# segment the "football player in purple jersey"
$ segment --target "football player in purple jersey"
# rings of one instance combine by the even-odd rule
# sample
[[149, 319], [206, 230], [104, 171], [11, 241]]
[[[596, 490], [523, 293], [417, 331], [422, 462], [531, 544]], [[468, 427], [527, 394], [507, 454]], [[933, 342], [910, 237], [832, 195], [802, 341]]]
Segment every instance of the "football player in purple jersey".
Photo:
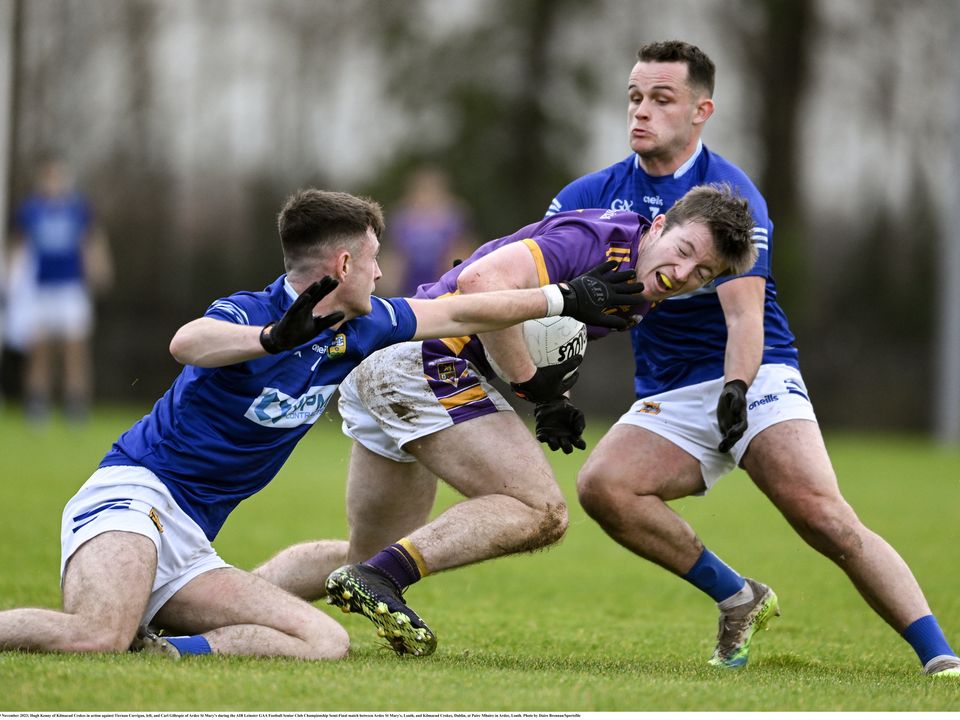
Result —
[[[583, 448], [583, 414], [563, 396], [576, 379], [580, 356], [552, 367], [536, 368], [517, 327], [494, 333], [399, 344], [370, 356], [343, 382], [339, 407], [346, 433], [354, 439], [347, 490], [350, 542], [346, 565], [327, 576], [333, 568], [317, 560], [335, 554], [334, 541], [307, 543], [285, 550], [254, 572], [310, 600], [327, 593], [329, 602], [368, 617], [399, 654], [427, 655], [435, 649], [436, 637], [402, 599], [403, 591], [426, 575], [517, 552], [536, 550], [558, 541], [567, 528], [567, 507], [543, 450], [490, 381], [493, 375], [487, 354], [511, 381], [515, 393], [535, 404], [537, 439], [565, 452]], [[421, 285], [417, 297], [437, 297], [507, 288], [530, 288], [571, 278], [609, 258], [621, 269], [635, 269], [646, 304], [616, 312], [624, 328], [658, 312], [650, 306], [676, 293], [695, 290], [725, 272], [742, 272], [752, 265], [757, 254], [750, 240], [753, 223], [746, 200], [722, 186], [701, 186], [690, 191], [669, 213], [652, 222], [630, 211], [594, 210], [558, 214], [486, 244], [431, 285]], [[466, 498], [427, 523], [440, 477]], [[588, 323], [588, 335], [596, 339], [610, 330]], [[405, 631], [408, 626], [424, 630], [421, 636]]]

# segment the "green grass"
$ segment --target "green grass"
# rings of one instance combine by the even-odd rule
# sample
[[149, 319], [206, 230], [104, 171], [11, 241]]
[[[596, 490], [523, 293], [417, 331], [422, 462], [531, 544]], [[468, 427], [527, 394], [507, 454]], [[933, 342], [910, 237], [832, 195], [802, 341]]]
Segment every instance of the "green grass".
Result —
[[[728, 477], [706, 498], [689, 498], [673, 506], [693, 523], [709, 547], [735, 567], [774, 586], [785, 614], [756, 640], [749, 669], [726, 673], [706, 666], [715, 634], [716, 612], [710, 601], [685, 583], [615, 546], [577, 507], [572, 486], [582, 456], [552, 456], [571, 507], [571, 527], [563, 543], [547, 552], [503, 559], [431, 577], [410, 590], [407, 598], [439, 634], [437, 654], [426, 659], [398, 658], [379, 647], [371, 624], [356, 616], [334, 615], [345, 623], [354, 641], [350, 659], [337, 664], [207, 657], [172, 663], [146, 655], [80, 656], [0, 653], [0, 711], [491, 711], [764, 710], [769, 711], [960, 710], [960, 683], [923, 678], [913, 652], [865, 604], [837, 568], [805, 546], [741, 472]], [[846, 496], [864, 521], [895, 545], [913, 569], [954, 646], [960, 645], [960, 598], [957, 575], [960, 528], [960, 455], [911, 438], [834, 436], [827, 439]], [[59, 519], [63, 504], [84, 481], [114, 438], [138, 416], [135, 410], [100, 410], [90, 425], [77, 429], [56, 423], [41, 433], [24, 426], [13, 408], [0, 415], [0, 608], [58, 605]], [[224, 558], [241, 567], [251, 568], [284, 546], [307, 539], [345, 536], [343, 500], [348, 444], [334, 419], [319, 421], [274, 483], [234, 513], [215, 545]], [[444, 490], [441, 507], [457, 499]], [[594, 421], [591, 447], [603, 425]]]

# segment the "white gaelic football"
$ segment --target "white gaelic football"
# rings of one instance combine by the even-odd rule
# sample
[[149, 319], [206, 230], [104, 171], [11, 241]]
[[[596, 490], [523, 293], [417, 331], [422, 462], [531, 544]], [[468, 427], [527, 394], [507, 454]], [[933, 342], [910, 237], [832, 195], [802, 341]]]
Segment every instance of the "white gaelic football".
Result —
[[[536, 366], [541, 367], [560, 364], [574, 355], [584, 356], [587, 343], [587, 330], [585, 325], [574, 318], [563, 316], [552, 316], [543, 318], [527, 320], [521, 326], [527, 348]], [[503, 380], [509, 382], [488, 353], [487, 359], [495, 373]]]

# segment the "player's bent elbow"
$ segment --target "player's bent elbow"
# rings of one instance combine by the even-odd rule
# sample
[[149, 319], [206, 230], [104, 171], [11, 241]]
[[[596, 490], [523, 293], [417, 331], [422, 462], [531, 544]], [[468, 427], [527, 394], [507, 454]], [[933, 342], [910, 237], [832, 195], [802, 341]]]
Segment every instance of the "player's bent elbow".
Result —
[[193, 365], [201, 367], [210, 367], [209, 362], [209, 356], [203, 353], [202, 347], [198, 342], [199, 339], [180, 329], [171, 340], [169, 347], [169, 351], [171, 355], [176, 361], [182, 365]]
[[466, 294], [508, 289], [512, 288], [494, 275], [492, 277], [490, 273], [484, 273], [469, 267], [457, 278], [457, 288], [461, 294]]
[[169, 346], [169, 351], [172, 357], [179, 363], [183, 365], [190, 364], [189, 345], [181, 336], [179, 332], [171, 339]]

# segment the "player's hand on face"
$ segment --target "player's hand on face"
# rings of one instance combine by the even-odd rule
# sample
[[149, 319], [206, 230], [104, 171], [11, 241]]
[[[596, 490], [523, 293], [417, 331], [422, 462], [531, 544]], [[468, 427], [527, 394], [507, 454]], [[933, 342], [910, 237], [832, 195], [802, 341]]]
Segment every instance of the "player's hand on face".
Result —
[[636, 282], [636, 270], [615, 270], [618, 264], [616, 260], [608, 260], [577, 277], [554, 286], [559, 293], [562, 303], [559, 309], [553, 306], [550, 312], [573, 318], [585, 324], [617, 330], [624, 330], [630, 327], [631, 321], [614, 313], [647, 303], [642, 294], [644, 288], [643, 283]]
[[338, 281], [325, 275], [321, 280], [312, 284], [300, 294], [280, 320], [266, 325], [260, 333], [260, 343], [268, 353], [275, 354], [298, 347], [310, 341], [326, 329], [345, 319], [344, 313], [339, 311], [323, 316], [314, 316], [313, 311], [316, 305], [339, 285]]
[[574, 386], [579, 376], [579, 367], [583, 359], [583, 355], [574, 355], [558, 364], [538, 368], [530, 379], [521, 383], [511, 383], [511, 387], [517, 396], [530, 402], [541, 403], [557, 399]]
[[536, 431], [537, 440], [548, 445], [552, 451], [562, 450], [566, 455], [572, 453], [574, 448], [586, 450], [586, 443], [582, 437], [585, 426], [584, 414], [564, 397], [553, 400], [538, 404], [535, 409]]
[[622, 306], [640, 305], [645, 302], [641, 295], [644, 288], [643, 283], [635, 282], [636, 274], [634, 270], [616, 271], [617, 261], [608, 260], [574, 279], [559, 285], [564, 301], [564, 305], [561, 314], [573, 317], [587, 324], [619, 330], [628, 328], [628, 321], [624, 318], [608, 314], [604, 311]]
[[717, 408], [717, 417], [722, 439], [718, 447], [719, 452], [725, 453], [729, 451], [743, 435], [748, 426], [746, 394], [747, 386], [744, 381], [737, 379], [726, 383], [721, 392]]

